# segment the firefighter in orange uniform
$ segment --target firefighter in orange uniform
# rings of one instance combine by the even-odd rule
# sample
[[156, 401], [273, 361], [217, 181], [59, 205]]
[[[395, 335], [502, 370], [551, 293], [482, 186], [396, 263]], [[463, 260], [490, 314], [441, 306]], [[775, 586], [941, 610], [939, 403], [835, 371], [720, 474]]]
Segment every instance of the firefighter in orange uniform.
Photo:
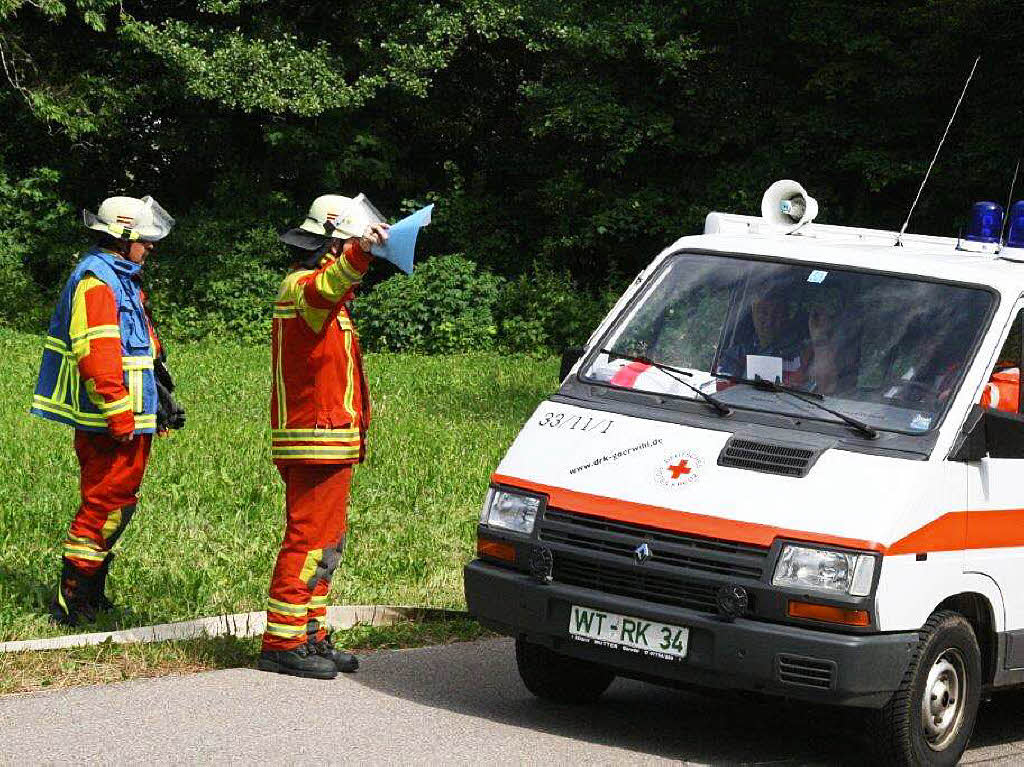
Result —
[[984, 390], [979, 404], [983, 407], [1013, 413], [1019, 412], [1020, 377], [1020, 367], [1005, 365], [999, 369], [993, 372]]
[[371, 263], [370, 247], [387, 239], [387, 226], [366, 199], [328, 195], [316, 198], [303, 225], [282, 235], [295, 260], [279, 291], [273, 316], [271, 422], [273, 459], [286, 485], [286, 529], [271, 582], [267, 611], [267, 625], [258, 666], [263, 670], [305, 677], [330, 679], [339, 671], [354, 672], [359, 664], [354, 656], [335, 648], [323, 622], [331, 579], [345, 546], [347, 500], [354, 466], [363, 460], [371, 409], [357, 337], [346, 304]]
[[83, 254], [66, 283], [50, 323], [31, 411], [35, 415], [75, 427], [74, 446], [80, 466], [81, 503], [64, 544], [61, 579], [50, 610], [55, 622], [69, 626], [92, 621], [98, 613], [113, 606], [105, 594], [105, 584], [112, 557], [111, 550], [135, 513], [138, 492], [149, 455], [152, 434], [157, 431], [158, 394], [153, 363], [161, 351], [145, 308], [139, 274], [156, 241], [168, 235], [175, 221], [151, 198], [111, 197], [102, 203], [96, 215], [84, 210], [85, 225], [96, 232], [95, 246]]

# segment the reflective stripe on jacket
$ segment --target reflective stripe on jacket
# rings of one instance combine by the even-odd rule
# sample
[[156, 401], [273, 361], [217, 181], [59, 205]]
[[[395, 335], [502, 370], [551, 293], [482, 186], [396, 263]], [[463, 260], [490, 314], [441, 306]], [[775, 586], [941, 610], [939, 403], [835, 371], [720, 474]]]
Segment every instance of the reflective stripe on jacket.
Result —
[[[135, 433], [153, 433], [156, 427], [157, 394], [153, 370], [153, 347], [139, 283], [135, 278], [140, 266], [97, 248], [86, 253], [79, 261], [64, 287], [50, 322], [31, 410], [32, 414], [89, 431], [107, 431], [109, 419], [129, 411], [134, 415]], [[79, 362], [93, 339], [117, 337], [120, 341], [125, 397], [110, 401], [89, 390], [79, 368]], [[80, 328], [81, 322], [73, 322], [75, 296], [79, 284], [91, 274], [112, 291], [117, 307], [118, 325]]]
[[350, 464], [360, 462], [364, 455], [365, 433], [370, 421], [371, 409], [357, 336], [345, 304], [368, 267], [370, 258], [354, 243], [349, 243], [338, 258], [327, 258], [317, 270], [295, 270], [284, 279], [274, 306], [272, 349], [272, 393], [271, 400], [272, 456], [276, 463]]

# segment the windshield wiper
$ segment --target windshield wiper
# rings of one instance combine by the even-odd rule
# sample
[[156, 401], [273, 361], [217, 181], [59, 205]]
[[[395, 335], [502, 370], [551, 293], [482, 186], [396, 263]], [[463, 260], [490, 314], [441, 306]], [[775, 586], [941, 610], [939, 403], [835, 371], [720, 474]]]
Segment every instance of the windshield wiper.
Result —
[[820, 394], [795, 387], [790, 386], [757, 376], [752, 379], [734, 375], [724, 374], [715, 374], [719, 378], [723, 378], [733, 383], [746, 384], [759, 389], [780, 393], [785, 393], [822, 410], [836, 417], [871, 439], [877, 439], [879, 435], [878, 431], [866, 423], [829, 407], [823, 404], [824, 397]]
[[678, 376], [692, 377], [692, 373], [666, 364], [657, 362], [645, 357], [628, 355], [605, 348], [599, 351], [607, 355], [610, 359], [614, 357], [649, 365], [656, 368], [683, 385], [695, 393], [716, 409], [719, 414], [724, 417], [732, 414], [732, 409], [709, 394]]

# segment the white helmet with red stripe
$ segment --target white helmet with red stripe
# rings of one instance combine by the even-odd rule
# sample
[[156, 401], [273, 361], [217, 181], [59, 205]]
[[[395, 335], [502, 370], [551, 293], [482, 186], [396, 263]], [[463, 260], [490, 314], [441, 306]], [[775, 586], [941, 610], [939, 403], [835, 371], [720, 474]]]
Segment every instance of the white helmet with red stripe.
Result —
[[[324, 195], [316, 198], [312, 204], [305, 220], [299, 228], [312, 234], [330, 236], [341, 239], [363, 236], [369, 224], [382, 223], [385, 219], [361, 192], [354, 198], [337, 195]], [[327, 224], [332, 225], [328, 232]]]
[[104, 232], [116, 238], [132, 241], [140, 240], [154, 242], [166, 237], [176, 221], [150, 196], [140, 198], [116, 196], [103, 200], [96, 214], [83, 209], [83, 221], [89, 229]]

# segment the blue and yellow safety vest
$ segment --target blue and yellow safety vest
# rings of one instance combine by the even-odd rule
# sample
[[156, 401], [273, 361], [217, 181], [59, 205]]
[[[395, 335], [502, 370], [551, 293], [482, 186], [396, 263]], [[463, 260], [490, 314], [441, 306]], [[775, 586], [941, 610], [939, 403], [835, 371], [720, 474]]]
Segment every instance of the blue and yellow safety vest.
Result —
[[78, 284], [85, 276], [92, 274], [108, 286], [115, 296], [118, 310], [123, 372], [134, 416], [136, 434], [156, 432], [157, 393], [153, 368], [153, 349], [139, 283], [136, 279], [140, 266], [97, 248], [85, 253], [70, 276], [61, 294], [51, 320], [31, 409], [32, 414], [89, 431], [105, 431], [107, 427], [106, 417], [92, 400], [80, 378], [77, 359], [72, 346], [83, 339], [70, 336], [72, 305]]

